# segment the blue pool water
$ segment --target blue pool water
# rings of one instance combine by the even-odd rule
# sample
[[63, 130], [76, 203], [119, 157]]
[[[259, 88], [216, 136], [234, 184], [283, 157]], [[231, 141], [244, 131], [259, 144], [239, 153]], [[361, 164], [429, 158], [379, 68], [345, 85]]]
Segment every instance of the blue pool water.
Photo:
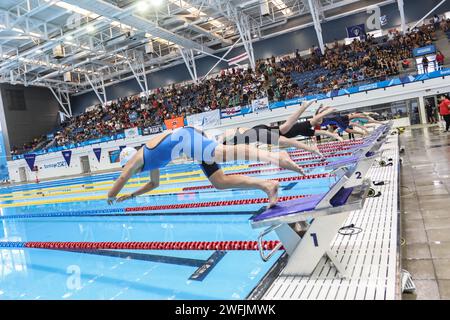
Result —
[[[196, 164], [171, 165], [162, 171], [162, 185], [157, 191], [161, 194], [145, 196], [109, 207], [104, 199], [117, 173], [39, 183], [0, 189], [0, 241], [195, 241], [256, 240], [260, 230], [251, 229], [248, 219], [265, 205], [259, 204], [220, 206], [182, 209], [138, 211], [136, 216], [130, 216], [123, 212], [122, 208], [261, 198], [265, 198], [265, 194], [257, 190], [236, 190], [220, 191], [213, 189], [203, 189], [195, 191], [182, 191], [184, 187], [201, 186], [209, 184]], [[268, 262], [262, 262], [257, 251], [231, 251], [227, 252], [207, 251], [93, 250], [88, 252], [38, 249], [0, 249], [0, 299], [245, 299], [281, 256], [281, 251]], [[325, 193], [336, 178], [326, 178], [281, 182], [279, 196], [285, 196]], [[296, 177], [295, 173], [287, 171], [269, 171], [254, 176], [266, 178]], [[273, 167], [240, 168], [247, 163], [240, 163], [238, 169], [233, 169], [237, 164], [224, 166], [232, 172], [243, 172], [253, 170], [264, 170]], [[311, 174], [324, 172], [323, 166], [308, 170]], [[27, 214], [46, 214], [50, 216], [25, 218]], [[74, 214], [66, 217], [51, 216], [62, 212]], [[205, 274], [201, 272], [208, 263], [212, 265]], [[127, 192], [138, 187], [132, 185], [122, 191]], [[137, 176], [143, 179], [131, 183], [142, 183], [147, 176]], [[22, 218], [7, 218], [18, 215]]]

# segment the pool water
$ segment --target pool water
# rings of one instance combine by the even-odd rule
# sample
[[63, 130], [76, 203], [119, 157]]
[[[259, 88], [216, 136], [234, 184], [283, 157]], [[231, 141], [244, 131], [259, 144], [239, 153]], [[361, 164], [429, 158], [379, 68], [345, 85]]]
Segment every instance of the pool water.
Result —
[[[107, 193], [118, 173], [105, 174], [9, 187], [0, 189], [0, 241], [179, 241], [199, 241], [256, 240], [260, 231], [251, 228], [249, 218], [257, 212], [263, 210], [265, 203], [227, 205], [227, 201], [262, 198], [267, 196], [260, 190], [220, 190], [200, 187], [210, 185], [197, 164], [188, 163], [168, 166], [161, 171], [161, 187], [150, 194], [109, 207], [105, 201]], [[206, 251], [107, 250], [57, 250], [22, 248], [0, 248], [0, 299], [245, 299], [274, 265], [283, 252], [279, 252], [268, 262], [263, 262], [257, 251]], [[280, 182], [279, 196], [311, 195], [326, 192], [337, 177], [320, 178]], [[249, 172], [253, 176], [266, 179], [296, 177], [296, 173], [283, 170], [279, 171], [269, 165], [253, 167], [247, 161], [223, 166], [227, 173], [238, 173]], [[149, 178], [141, 174], [130, 181], [122, 192], [127, 193], [141, 186]], [[325, 173], [323, 166], [308, 169], [308, 174]], [[304, 160], [300, 157], [296, 157], [299, 164], [316, 163], [320, 160]], [[211, 205], [191, 208], [189, 204], [207, 202]], [[142, 208], [130, 215], [125, 208]], [[170, 208], [174, 204], [186, 204], [181, 208]], [[337, 154], [330, 159], [344, 156]]]

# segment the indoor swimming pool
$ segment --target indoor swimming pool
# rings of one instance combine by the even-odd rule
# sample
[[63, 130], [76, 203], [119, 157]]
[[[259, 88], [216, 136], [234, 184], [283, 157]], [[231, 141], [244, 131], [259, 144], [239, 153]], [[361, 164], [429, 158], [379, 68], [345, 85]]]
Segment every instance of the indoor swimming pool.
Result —
[[[253, 215], [263, 211], [266, 205], [266, 196], [262, 191], [248, 190], [217, 190], [212, 188], [197, 164], [178, 164], [169, 166], [161, 171], [161, 186], [151, 194], [110, 206], [106, 202], [106, 192], [119, 174], [115, 173], [29, 184], [0, 189], [1, 218], [0, 240], [3, 244], [14, 243], [68, 241], [80, 242], [185, 241], [255, 241], [260, 231], [251, 228], [249, 220]], [[257, 251], [179, 250], [155, 250], [63, 249], [53, 250], [16, 247], [4, 248], [0, 249], [0, 299], [246, 299], [278, 260], [284, 251], [279, 251], [269, 262], [263, 262]], [[306, 169], [306, 177], [265, 164], [243, 162], [224, 165], [225, 173], [247, 174], [252, 176], [280, 181], [279, 197], [281, 201], [325, 193], [339, 177], [325, 168], [327, 163], [350, 156], [351, 148], [362, 141], [347, 142], [321, 146], [326, 157], [325, 162], [307, 152], [290, 151], [291, 157]], [[141, 186], [148, 178], [140, 174], [130, 181], [123, 192], [129, 192]]]

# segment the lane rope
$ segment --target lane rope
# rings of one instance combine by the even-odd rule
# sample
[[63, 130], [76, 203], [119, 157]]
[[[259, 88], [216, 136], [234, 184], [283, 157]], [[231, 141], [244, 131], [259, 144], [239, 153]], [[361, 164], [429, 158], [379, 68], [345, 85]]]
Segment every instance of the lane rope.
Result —
[[[232, 251], [238, 250], [241, 251], [251, 251], [258, 250], [258, 241], [194, 241], [172, 242], [150, 241], [152, 242], [63, 242], [41, 241], [17, 242], [10, 241], [0, 242], [0, 248], [29, 248], [63, 250], [72, 250], [81, 249], [85, 250], [114, 249], [137, 250], [209, 250]], [[262, 245], [265, 250], [273, 250], [280, 242], [276, 240], [270, 240], [268, 241], [263, 241]], [[285, 250], [281, 246], [278, 250]]]
[[[201, 208], [207, 207], [230, 206], [237, 205], [260, 204], [269, 202], [267, 198], [257, 198], [253, 199], [230, 200], [194, 203], [177, 204], [165, 205], [160, 205], [144, 206], [120, 208], [104, 209], [80, 211], [67, 211], [43, 213], [34, 213], [0, 216], [0, 220], [12, 220], [17, 219], [38, 218], [61, 217], [85, 217], [103, 215], [107, 216], [110, 215], [122, 214], [125, 216], [129, 213], [134, 212], [168, 210], [180, 209]], [[278, 202], [282, 202], [309, 197], [312, 195], [297, 195], [295, 196], [284, 196], [278, 198]], [[189, 215], [195, 215], [196, 211], [188, 214]]]

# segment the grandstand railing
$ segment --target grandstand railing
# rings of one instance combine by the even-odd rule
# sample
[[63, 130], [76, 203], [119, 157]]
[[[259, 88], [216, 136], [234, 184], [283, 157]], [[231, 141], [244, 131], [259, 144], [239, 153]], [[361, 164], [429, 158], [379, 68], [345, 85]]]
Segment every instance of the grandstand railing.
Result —
[[[349, 95], [362, 92], [379, 89], [421, 81], [442, 77], [450, 75], [450, 68], [445, 68], [445, 69], [434, 71], [430, 73], [417, 75], [405, 75], [400, 77], [372, 83], [359, 86], [355, 86], [343, 89], [332, 90], [327, 93], [310, 95], [272, 103], [269, 104], [269, 109], [274, 109], [297, 105], [303, 101], [310, 100], [320, 100], [333, 98], [335, 97]], [[253, 113], [251, 105], [249, 106], [241, 107], [239, 112], [234, 107], [231, 114], [227, 114], [227, 109], [222, 110], [222, 118], [230, 118], [247, 114]]]

